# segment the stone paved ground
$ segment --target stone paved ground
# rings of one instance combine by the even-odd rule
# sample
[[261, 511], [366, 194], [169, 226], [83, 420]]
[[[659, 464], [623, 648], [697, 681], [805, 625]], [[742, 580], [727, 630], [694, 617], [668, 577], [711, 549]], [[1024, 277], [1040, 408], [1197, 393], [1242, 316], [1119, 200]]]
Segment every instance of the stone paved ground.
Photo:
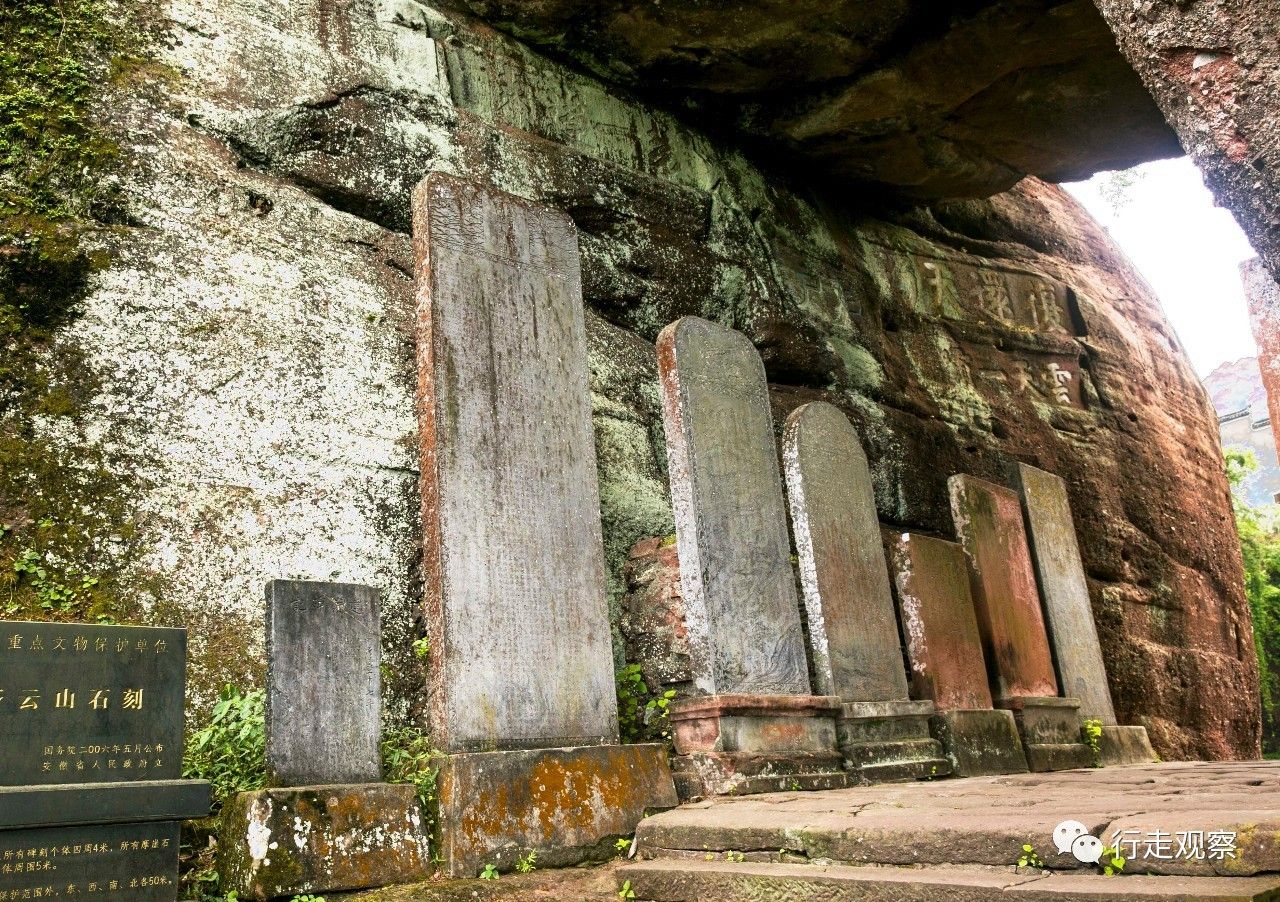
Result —
[[[1228, 762], [1224, 763], [1171, 763], [877, 786], [808, 793], [787, 793], [719, 799], [685, 806], [644, 820], [638, 831], [641, 857], [703, 859], [728, 857], [760, 862], [830, 861], [844, 864], [1012, 866], [1028, 842], [1051, 870], [1083, 870], [1070, 854], [1059, 854], [1052, 841], [1052, 828], [1066, 819], [1078, 820], [1107, 842], [1115, 830], [1135, 830], [1142, 840], [1125, 873], [1199, 875], [1248, 875], [1280, 872], [1280, 762]], [[1164, 838], [1171, 840], [1181, 831], [1223, 831], [1236, 833], [1237, 856], [1220, 860], [1144, 857], [1149, 837], [1155, 837], [1153, 850], [1165, 854]]]
[[[757, 795], [692, 804], [644, 820], [638, 830], [641, 862], [503, 876], [499, 881], [441, 880], [359, 894], [360, 902], [542, 902], [548, 900], [616, 900], [619, 881], [634, 878], [641, 899], [832, 902], [848, 899], [912, 902], [936, 899], [944, 889], [950, 902], [983, 902], [990, 899], [1046, 900], [1212, 900], [1226, 902], [1280, 898], [1280, 762], [1232, 762], [1224, 763], [1177, 763], [876, 786], [818, 792]], [[1050, 836], [1054, 825], [1073, 818], [1109, 840], [1112, 830], [1134, 829], [1140, 833], [1219, 830], [1237, 833], [1237, 858], [1218, 861], [1132, 858], [1121, 877], [1103, 878], [1057, 851]], [[1014, 866], [1024, 843], [1031, 843], [1052, 874]]]

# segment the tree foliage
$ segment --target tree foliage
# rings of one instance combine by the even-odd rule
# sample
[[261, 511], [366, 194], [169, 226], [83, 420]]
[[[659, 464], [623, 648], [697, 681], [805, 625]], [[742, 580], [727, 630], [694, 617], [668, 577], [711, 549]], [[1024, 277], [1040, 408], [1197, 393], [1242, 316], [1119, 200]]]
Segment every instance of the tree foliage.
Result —
[[1264, 753], [1280, 754], [1280, 724], [1276, 707], [1280, 700], [1280, 511], [1274, 506], [1254, 509], [1242, 499], [1237, 491], [1245, 479], [1258, 465], [1252, 451], [1229, 449], [1226, 453], [1227, 476], [1233, 488], [1232, 502], [1241, 544], [1246, 591], [1253, 619], [1255, 644], [1259, 663]]

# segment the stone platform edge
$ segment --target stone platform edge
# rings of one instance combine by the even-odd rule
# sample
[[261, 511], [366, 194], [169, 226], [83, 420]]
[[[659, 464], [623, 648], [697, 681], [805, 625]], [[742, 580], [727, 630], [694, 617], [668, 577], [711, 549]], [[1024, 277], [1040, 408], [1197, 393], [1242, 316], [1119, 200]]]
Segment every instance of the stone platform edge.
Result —
[[58, 785], [0, 786], [0, 830], [64, 826], [187, 820], [205, 817], [211, 810], [211, 785], [204, 781], [182, 780], [164, 780]]
[[615, 839], [632, 835], [645, 813], [675, 807], [678, 802], [664, 744], [634, 744], [453, 754], [442, 762], [437, 782], [438, 791], [440, 852], [444, 874], [455, 877], [476, 876], [487, 863], [508, 871], [529, 851], [537, 852], [540, 867], [561, 867], [613, 857]]

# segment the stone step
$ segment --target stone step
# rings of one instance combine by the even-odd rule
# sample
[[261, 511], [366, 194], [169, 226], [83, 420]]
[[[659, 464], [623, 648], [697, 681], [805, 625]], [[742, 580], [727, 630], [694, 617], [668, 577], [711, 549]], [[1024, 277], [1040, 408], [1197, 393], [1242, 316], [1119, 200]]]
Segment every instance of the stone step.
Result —
[[654, 902], [747, 902], [774, 900], [790, 902], [835, 902], [855, 899], [867, 902], [987, 902], [992, 899], [1007, 902], [1120, 902], [1258, 902], [1280, 898], [1280, 875], [1253, 877], [1200, 877], [1123, 875], [1018, 873], [1009, 868], [950, 867], [902, 868], [756, 862], [659, 860], [634, 863], [617, 870], [619, 888], [628, 884], [636, 899]]

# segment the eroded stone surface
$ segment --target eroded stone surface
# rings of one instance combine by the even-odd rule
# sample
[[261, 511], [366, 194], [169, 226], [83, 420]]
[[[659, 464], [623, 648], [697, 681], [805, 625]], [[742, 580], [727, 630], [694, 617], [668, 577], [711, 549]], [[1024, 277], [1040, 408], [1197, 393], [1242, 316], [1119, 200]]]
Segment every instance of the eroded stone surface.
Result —
[[970, 582], [996, 703], [1020, 696], [1057, 696], [1058, 689], [1018, 496], [1009, 489], [959, 473], [949, 480], [956, 532], [969, 565]]
[[694, 683], [703, 693], [806, 694], [810, 688], [796, 593], [767, 384], [760, 356], [746, 336], [700, 318], [686, 317], [666, 327], [658, 338], [657, 350], [663, 389], [670, 479]]
[[1016, 469], [1027, 530], [1061, 690], [1065, 695], [1080, 699], [1080, 715], [1112, 726], [1116, 721], [1093, 613], [1065, 485], [1060, 477], [1020, 463]]
[[875, 504], [874, 489], [860, 439], [847, 418], [838, 408], [824, 402], [813, 402], [795, 409], [784, 426], [783, 459], [798, 557], [816, 692], [852, 701], [883, 701], [907, 698], [906, 676]]
[[447, 751], [593, 744], [617, 739], [595, 456], [587, 378], [586, 344], [576, 232], [570, 219], [562, 213], [446, 176], [426, 178], [415, 196], [415, 231], [419, 273], [420, 428], [427, 624], [432, 643], [429, 671], [434, 744]]
[[379, 592], [370, 586], [273, 579], [266, 586], [268, 636], [267, 763], [270, 778], [278, 787], [373, 782], [381, 779], [381, 702]]
[[223, 888], [261, 901], [280, 896], [368, 888], [423, 879], [432, 871], [430, 850], [414, 785], [364, 784], [273, 789], [239, 794], [224, 806], [219, 837], [219, 872]]
[[443, 867], [451, 876], [474, 876], [489, 862], [503, 870], [513, 870], [518, 859], [534, 851], [540, 867], [565, 867], [586, 860], [604, 861], [617, 855], [613, 840], [631, 834], [647, 810], [671, 808], [678, 803], [664, 745], [642, 744], [634, 745], [489, 752], [453, 755], [443, 762], [438, 778]]
[[898, 602], [911, 673], [913, 695], [933, 701], [938, 710], [991, 708], [992, 701], [963, 550], [956, 543], [911, 533], [893, 534], [890, 544]]

